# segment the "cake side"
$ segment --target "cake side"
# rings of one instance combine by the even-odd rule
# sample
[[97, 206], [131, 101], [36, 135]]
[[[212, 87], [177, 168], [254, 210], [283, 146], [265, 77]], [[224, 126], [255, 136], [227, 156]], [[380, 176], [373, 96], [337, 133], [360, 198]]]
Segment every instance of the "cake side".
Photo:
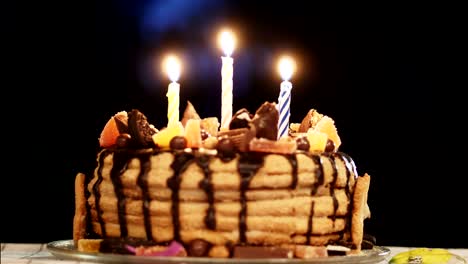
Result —
[[[145, 245], [166, 247], [173, 241], [177, 241], [192, 255], [193, 243], [203, 243], [205, 249], [203, 255], [214, 257], [232, 257], [249, 247], [268, 248], [274, 247], [289, 249], [292, 257], [300, 257], [312, 249], [319, 255], [327, 245], [343, 245], [357, 253], [360, 251], [363, 237], [363, 221], [371, 215], [366, 201], [371, 176], [358, 176], [353, 160], [334, 146], [330, 152], [329, 141], [309, 142], [313, 135], [299, 131], [291, 131], [288, 139], [272, 140], [259, 135], [259, 130], [249, 116], [242, 125], [242, 120], [234, 118], [231, 124], [236, 124], [228, 131], [217, 131], [216, 136], [203, 136], [202, 130], [209, 129], [209, 123], [198, 122], [199, 146], [193, 146], [198, 140], [191, 135], [164, 135], [165, 128], [159, 131], [150, 125], [142, 124], [147, 133], [142, 133], [137, 129], [128, 129], [132, 123], [130, 119], [138, 114], [131, 113], [123, 129], [139, 136], [146, 145], [137, 147], [119, 138], [99, 153], [95, 172], [86, 179], [80, 173], [75, 181], [76, 209], [74, 223], [74, 241], [97, 238], [106, 241], [119, 241], [136, 246]], [[311, 145], [322, 145], [323, 151], [311, 150]], [[170, 139], [161, 147], [162, 135]], [[192, 146], [188, 146], [186, 138], [191, 138]], [[304, 139], [309, 146], [303, 147]], [[177, 138], [182, 144], [175, 144]]]

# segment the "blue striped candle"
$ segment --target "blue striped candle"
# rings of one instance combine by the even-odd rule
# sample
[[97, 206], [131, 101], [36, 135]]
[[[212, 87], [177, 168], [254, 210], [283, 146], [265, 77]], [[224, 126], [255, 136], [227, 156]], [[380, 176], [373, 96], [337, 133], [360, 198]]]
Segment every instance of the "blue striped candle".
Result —
[[289, 125], [291, 96], [292, 84], [289, 80], [291, 77], [294, 70], [294, 62], [291, 58], [287, 57], [283, 57], [279, 62], [278, 67], [280, 74], [283, 79], [280, 88], [280, 92], [278, 100], [278, 109], [279, 113], [278, 130], [278, 139], [285, 136], [288, 136]]
[[283, 81], [281, 84], [280, 94], [278, 100], [279, 119], [278, 128], [278, 139], [284, 136], [288, 135], [289, 122], [290, 114], [290, 110], [291, 92], [292, 86], [291, 82], [287, 81]]

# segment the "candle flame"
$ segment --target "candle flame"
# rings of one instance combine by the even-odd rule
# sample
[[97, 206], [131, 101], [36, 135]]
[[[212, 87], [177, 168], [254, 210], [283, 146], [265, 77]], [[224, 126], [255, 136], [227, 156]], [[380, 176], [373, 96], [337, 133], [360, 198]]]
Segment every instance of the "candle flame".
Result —
[[164, 61], [164, 68], [169, 77], [170, 80], [174, 82], [178, 81], [178, 80], [180, 76], [181, 69], [181, 65], [180, 61], [177, 57], [173, 55], [168, 55]]
[[281, 58], [278, 63], [278, 70], [283, 80], [287, 81], [288, 80], [291, 78], [296, 66], [294, 61], [291, 57], [287, 56], [285, 56]]
[[219, 38], [218, 40], [221, 47], [226, 56], [230, 57], [234, 50], [236, 42], [236, 40], [233, 32], [228, 30], [224, 30], [219, 34]]

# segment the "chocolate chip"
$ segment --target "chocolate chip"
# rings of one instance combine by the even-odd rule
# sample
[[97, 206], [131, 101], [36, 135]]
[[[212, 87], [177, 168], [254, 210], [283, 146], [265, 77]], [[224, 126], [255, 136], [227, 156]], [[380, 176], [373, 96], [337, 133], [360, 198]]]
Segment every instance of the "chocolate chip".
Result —
[[116, 144], [118, 148], [123, 148], [128, 147], [131, 141], [131, 137], [130, 134], [126, 133], [122, 133], [117, 137]]
[[236, 149], [234, 144], [230, 138], [224, 137], [226, 138], [221, 138], [218, 142], [217, 147], [218, 155], [223, 159], [231, 159], [235, 156], [236, 152]]
[[170, 148], [173, 150], [182, 150], [186, 148], [187, 146], [187, 141], [185, 137], [181, 136], [174, 136], [170, 141]]
[[190, 242], [188, 248], [188, 252], [189, 256], [198, 257], [208, 256], [207, 255], [208, 251], [210, 247], [210, 243], [204, 240], [200, 239], [195, 239]]
[[333, 152], [335, 149], [335, 145], [333, 141], [329, 139], [328, 139], [326, 144], [325, 151], [326, 152]]
[[206, 130], [202, 129], [201, 130], [201, 139], [203, 140], [207, 139], [210, 135]]
[[309, 140], [304, 136], [305, 137], [300, 137], [296, 139], [297, 147], [298, 150], [309, 151], [310, 145]]

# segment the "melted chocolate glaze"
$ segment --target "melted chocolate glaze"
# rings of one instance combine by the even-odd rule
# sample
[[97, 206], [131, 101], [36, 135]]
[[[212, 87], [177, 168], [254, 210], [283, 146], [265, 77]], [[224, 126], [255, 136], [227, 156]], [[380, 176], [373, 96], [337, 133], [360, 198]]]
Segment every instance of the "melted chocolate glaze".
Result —
[[241, 209], [239, 213], [239, 239], [242, 244], [245, 244], [247, 241], [246, 236], [247, 224], [246, 226], [247, 209], [247, 205], [246, 192], [249, 186], [251, 180], [258, 170], [263, 164], [265, 154], [261, 153], [249, 152], [244, 152], [246, 153], [241, 153], [238, 164], [238, 171], [241, 177], [240, 191], [240, 195]]
[[175, 240], [180, 242], [180, 230], [179, 207], [179, 192], [181, 180], [181, 175], [185, 170], [190, 162], [192, 162], [194, 157], [192, 153], [181, 152], [179, 153], [174, 153], [174, 160], [171, 165], [172, 170], [173, 169], [174, 173], [172, 177], [168, 178], [167, 183], [172, 192], [171, 196], [172, 202], [171, 207], [173, 227], [173, 232], [174, 232], [173, 236]]
[[150, 155], [142, 155], [139, 157], [140, 163], [140, 172], [137, 179], [137, 183], [141, 189], [143, 202], [142, 207], [143, 214], [144, 218], [144, 223], [147, 240], [153, 240], [151, 223], [150, 212], [149, 208], [151, 200], [149, 193], [148, 182], [148, 173], [151, 169], [151, 164]]
[[313, 154], [310, 156], [314, 162], [317, 166], [316, 170], [315, 171], [315, 176], [316, 178], [314, 183], [312, 187], [311, 194], [312, 196], [316, 194], [319, 186], [323, 185], [324, 181], [323, 168], [320, 155]]
[[291, 182], [290, 189], [295, 189], [297, 185], [298, 179], [298, 172], [297, 163], [297, 159], [295, 154], [286, 155], [286, 156], [291, 165], [292, 169], [292, 178]]
[[212, 174], [209, 168], [209, 163], [210, 157], [206, 155], [199, 155], [196, 161], [200, 168], [202, 168], [204, 174], [204, 178], [200, 181], [199, 185], [206, 193], [209, 205], [207, 212], [204, 219], [205, 224], [209, 229], [214, 230], [216, 229], [216, 222], [214, 202], [214, 188], [212, 182]]
[[[160, 153], [157, 149], [152, 152], [139, 153], [128, 149], [120, 150], [103, 150], [99, 155], [98, 162], [97, 179], [92, 188], [95, 199], [97, 215], [102, 232], [102, 237], [106, 239], [106, 231], [99, 202], [100, 198], [100, 185], [103, 179], [102, 172], [105, 157], [113, 153], [113, 166], [111, 170], [111, 179], [118, 202], [118, 213], [121, 236], [120, 241], [129, 240], [126, 220], [125, 205], [126, 200], [123, 191], [121, 176], [127, 167], [128, 162], [135, 157], [139, 159], [141, 166], [140, 172], [137, 179], [137, 183], [141, 189], [142, 193], [144, 221], [147, 241], [153, 241], [149, 205], [151, 201], [148, 186], [148, 174], [151, 168], [151, 156]], [[199, 185], [206, 193], [209, 205], [204, 219], [206, 227], [212, 230], [216, 230], [216, 222], [214, 200], [214, 187], [212, 181], [212, 172], [209, 168], [209, 162], [212, 157], [208, 155], [196, 155], [181, 151], [173, 151], [174, 159], [170, 166], [175, 173], [166, 182], [172, 193], [171, 198], [172, 202], [171, 209], [174, 232], [173, 236], [175, 240], [180, 242], [179, 194], [181, 175], [193, 161], [203, 170], [204, 176]], [[241, 244], [247, 244], [246, 232], [247, 228], [247, 201], [246, 194], [252, 178], [263, 165], [266, 153], [246, 152], [239, 154], [238, 171], [241, 177], [240, 189], [240, 197], [241, 209], [239, 213], [239, 239]], [[356, 177], [356, 169], [351, 158], [343, 153], [325, 154], [309, 154], [308, 155], [317, 166], [315, 170], [315, 182], [311, 189], [311, 195], [316, 195], [318, 187], [324, 184], [324, 172], [321, 157], [329, 158], [333, 171], [333, 180], [330, 185], [330, 194], [333, 198], [334, 214], [329, 218], [336, 220], [336, 214], [338, 206], [334, 188], [337, 180], [338, 174], [336, 163], [337, 158], [342, 160], [346, 167], [347, 184], [352, 174]], [[292, 167], [292, 177], [290, 189], [295, 189], [298, 181], [298, 174], [296, 154], [285, 155]], [[312, 235], [315, 201], [312, 199], [305, 243], [309, 244]], [[346, 186], [346, 195], [351, 198], [350, 187]], [[346, 226], [350, 225], [350, 217], [346, 217]], [[343, 237], [346, 229], [340, 233], [340, 241]], [[352, 211], [352, 203], [349, 203], [348, 212]], [[88, 223], [89, 230], [92, 230], [90, 219]], [[222, 159], [224, 163], [233, 159]], [[87, 210], [91, 210], [89, 205], [87, 203]]]
[[102, 237], [106, 237], [106, 232], [104, 220], [103, 221], [102, 215], [103, 211], [100, 207], [100, 196], [101, 198], [100, 189], [100, 185], [103, 179], [102, 173], [104, 161], [105, 158], [110, 152], [106, 150], [100, 152], [98, 158], [98, 162], [97, 179], [92, 188], [94, 196], [95, 196], [95, 204], [99, 225], [100, 223]]
[[128, 162], [130, 159], [129, 153], [121, 151], [119, 152], [115, 151], [113, 157], [113, 166], [110, 173], [110, 177], [113, 184], [115, 194], [117, 198], [118, 208], [118, 216], [120, 228], [120, 237], [127, 237], [128, 235], [127, 225], [126, 218], [126, 198], [123, 192], [123, 185], [120, 177], [126, 169]]
[[[347, 155], [341, 152], [339, 152], [335, 154], [335, 157], [341, 159], [347, 169], [346, 170], [346, 182], [345, 191], [346, 195], [350, 201], [353, 194], [350, 191], [349, 181], [351, 176], [351, 172], [352, 170], [355, 178], [357, 175], [356, 168], [354, 165], [354, 163], [351, 158]], [[348, 226], [351, 226], [351, 216], [347, 218], [345, 222], [345, 226], [343, 230], [340, 234], [340, 239], [341, 241], [346, 231]], [[351, 201], [348, 205], [348, 212], [351, 214], [353, 208], [353, 204]]]
[[310, 215], [308, 221], [308, 226], [306, 236], [306, 244], [310, 244], [310, 238], [312, 234], [312, 230], [313, 220], [314, 213], [315, 201], [313, 200], [312, 199], [310, 211]]
[[[331, 163], [333, 172], [332, 173], [333, 179], [331, 183], [330, 184], [330, 195], [332, 196], [333, 202], [334, 211], [333, 209], [332, 221], [336, 219], [336, 214], [338, 207], [338, 201], [335, 195], [335, 187], [338, 175], [337, 167], [336, 166], [335, 157], [332, 155], [328, 157]], [[333, 227], [335, 224], [335, 222], [333, 222]]]

